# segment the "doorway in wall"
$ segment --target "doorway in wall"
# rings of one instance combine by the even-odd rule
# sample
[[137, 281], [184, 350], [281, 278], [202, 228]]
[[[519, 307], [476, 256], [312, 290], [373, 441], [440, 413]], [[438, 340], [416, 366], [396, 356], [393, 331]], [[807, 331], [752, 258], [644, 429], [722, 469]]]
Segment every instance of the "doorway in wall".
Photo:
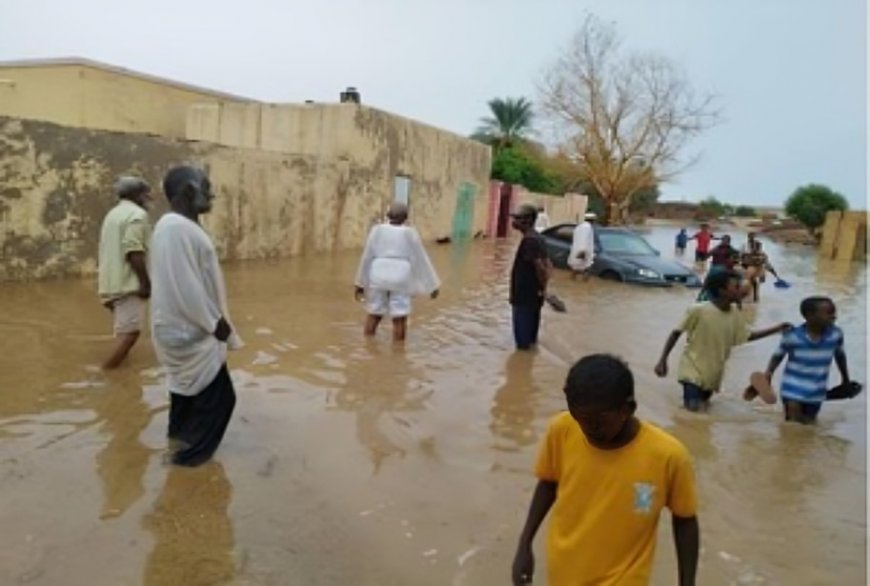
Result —
[[474, 213], [474, 202], [476, 189], [474, 185], [466, 182], [459, 187], [457, 194], [457, 198], [452, 227], [452, 240], [464, 240], [468, 239], [472, 236], [472, 232]]
[[410, 200], [409, 202], [411, 187], [411, 177], [407, 175], [398, 175], [394, 176], [393, 194], [392, 202], [399, 203], [406, 205], [410, 212]]
[[502, 183], [500, 187], [498, 210], [498, 219], [497, 224], [496, 237], [502, 238], [507, 237], [510, 227], [510, 217], [512, 193], [512, 185], [508, 183]]

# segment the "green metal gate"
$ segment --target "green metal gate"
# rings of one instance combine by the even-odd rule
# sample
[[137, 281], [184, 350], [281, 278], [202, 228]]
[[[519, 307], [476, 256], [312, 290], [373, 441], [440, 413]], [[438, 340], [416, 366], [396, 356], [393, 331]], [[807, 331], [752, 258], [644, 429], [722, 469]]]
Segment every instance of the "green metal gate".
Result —
[[471, 238], [474, 218], [474, 202], [476, 189], [474, 185], [466, 182], [459, 187], [458, 192], [452, 227], [452, 238], [454, 241], [459, 240], [466, 240]]

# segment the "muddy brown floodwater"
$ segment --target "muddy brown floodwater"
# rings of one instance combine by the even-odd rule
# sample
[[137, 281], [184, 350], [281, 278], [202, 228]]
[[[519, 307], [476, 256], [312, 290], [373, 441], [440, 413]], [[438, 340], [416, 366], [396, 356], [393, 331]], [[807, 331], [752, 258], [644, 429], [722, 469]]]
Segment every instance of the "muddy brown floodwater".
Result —
[[[513, 243], [479, 242], [431, 249], [445, 287], [438, 301], [418, 300], [405, 349], [391, 345], [388, 327], [372, 342], [362, 340], [362, 309], [351, 296], [357, 253], [227, 266], [230, 306], [247, 347], [229, 358], [239, 398], [234, 419], [215, 461], [194, 471], [164, 466], [167, 400], [148, 338], [138, 346], [126, 367], [107, 375], [95, 368], [109, 348], [109, 318], [97, 302], [92, 281], [4, 284], [0, 294], [0, 584], [69, 585], [403, 585], [492, 586], [507, 584], [511, 559], [534, 481], [530, 471], [546, 421], [563, 406], [561, 384], [571, 361], [586, 353], [609, 351], [629, 360], [637, 379], [640, 414], [682, 438], [694, 455], [700, 487], [702, 536], [700, 584], [865, 585], [866, 399], [826, 404], [816, 428], [783, 425], [778, 408], [743, 403], [739, 395], [751, 370], [763, 368], [777, 340], [767, 339], [736, 350], [710, 415], [693, 416], [681, 411], [676, 381], [656, 379], [652, 371], [663, 341], [695, 294], [684, 289], [656, 290], [598, 281], [574, 282], [559, 273], [553, 287], [569, 305], [566, 315], [545, 311], [541, 350], [535, 354], [513, 353], [506, 293]], [[797, 304], [806, 293], [828, 293], [838, 302], [853, 378], [866, 383], [865, 266], [820, 264], [808, 248], [787, 249], [767, 243], [776, 267], [794, 286], [787, 291], [765, 286], [761, 303], [748, 309], [758, 326], [798, 318]], [[653, 583], [675, 584], [675, 561], [667, 521], [662, 524]], [[669, 257], [673, 230], [655, 229], [647, 235]], [[536, 544], [541, 567], [545, 541], [542, 533]]]

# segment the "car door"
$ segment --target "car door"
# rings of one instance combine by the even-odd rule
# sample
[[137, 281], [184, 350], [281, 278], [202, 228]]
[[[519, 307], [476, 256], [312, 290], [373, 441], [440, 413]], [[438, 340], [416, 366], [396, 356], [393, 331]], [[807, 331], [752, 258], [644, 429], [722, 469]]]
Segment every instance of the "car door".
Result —
[[555, 227], [548, 230], [543, 233], [548, 255], [554, 266], [558, 268], [568, 268], [567, 262], [570, 251], [571, 244], [560, 238], [558, 233], [559, 227]]

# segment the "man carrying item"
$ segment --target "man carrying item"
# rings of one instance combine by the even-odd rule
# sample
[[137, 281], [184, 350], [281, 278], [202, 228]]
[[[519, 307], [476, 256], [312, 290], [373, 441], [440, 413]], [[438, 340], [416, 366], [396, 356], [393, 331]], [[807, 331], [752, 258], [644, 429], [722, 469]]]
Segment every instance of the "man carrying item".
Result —
[[532, 583], [535, 569], [532, 542], [545, 517], [552, 510], [547, 543], [548, 583], [552, 586], [636, 586], [649, 584], [661, 511], [666, 507], [671, 512], [680, 586], [693, 586], [696, 582], [700, 538], [697, 517], [697, 492], [690, 453], [678, 440], [661, 429], [637, 418], [633, 376], [626, 364], [614, 356], [599, 354], [584, 357], [570, 369], [564, 388], [568, 411], [552, 418], [540, 448], [535, 471], [538, 480], [513, 563], [512, 582], [516, 586]]
[[112, 312], [114, 334], [118, 341], [111, 355], [103, 364], [104, 369], [114, 369], [120, 365], [138, 340], [146, 311], [146, 301], [149, 297], [151, 288], [147, 267], [147, 245], [150, 229], [147, 206], [151, 200], [149, 185], [139, 177], [124, 176], [120, 178], [115, 185], [115, 191], [119, 201], [104, 219], [101, 230], [98, 263], [98, 290], [102, 303]]
[[371, 230], [360, 263], [355, 282], [355, 298], [359, 301], [365, 300], [368, 315], [364, 329], [365, 336], [374, 336], [383, 317], [389, 314], [393, 321], [393, 341], [402, 342], [406, 339], [407, 320], [411, 310], [411, 298], [416, 295], [428, 295], [434, 300], [439, 294], [440, 281], [417, 232], [413, 227], [406, 225], [408, 210], [407, 205], [396, 202], [391, 205], [388, 211], [389, 223], [376, 225]]
[[573, 235], [571, 248], [568, 260], [568, 264], [572, 271], [572, 278], [576, 278], [577, 275], [582, 273], [588, 279], [588, 271], [591, 267], [594, 261], [594, 252], [595, 252], [593, 223], [598, 219], [595, 213], [590, 212], [585, 214], [584, 221], [576, 226]]
[[801, 316], [807, 321], [783, 335], [779, 346], [771, 358], [763, 378], [757, 378], [744, 394], [745, 399], [750, 400], [762, 392], [770, 396], [770, 381], [783, 360], [787, 360], [781, 386], [781, 394], [786, 421], [808, 424], [815, 423], [824, 401], [828, 399], [845, 398], [841, 396], [829, 396], [827, 385], [831, 363], [836, 363], [841, 377], [841, 393], [848, 397], [852, 393], [860, 392], [860, 386], [855, 387], [850, 378], [844, 346], [844, 335], [841, 329], [835, 325], [837, 315], [835, 303], [829, 297], [813, 296], [803, 300], [800, 305]]
[[159, 360], [165, 370], [170, 393], [169, 438], [180, 443], [182, 447], [172, 455], [172, 462], [179, 465], [196, 466], [210, 459], [219, 446], [230, 420], [236, 401], [235, 392], [226, 364], [226, 350], [241, 347], [241, 341], [233, 330], [227, 310], [225, 286], [216, 251], [209, 237], [199, 223], [199, 216], [211, 211], [213, 196], [208, 178], [201, 170], [186, 165], [170, 170], [164, 180], [164, 189], [172, 210], [156, 223], [151, 245], [153, 282], [151, 323], [153, 343]]
[[516, 212], [511, 214], [513, 227], [521, 233], [523, 237], [517, 250], [511, 273], [510, 298], [515, 343], [518, 350], [528, 350], [537, 344], [542, 305], [545, 301], [550, 267], [545, 245], [534, 228], [537, 212], [534, 206], [526, 204], [520, 206]]

